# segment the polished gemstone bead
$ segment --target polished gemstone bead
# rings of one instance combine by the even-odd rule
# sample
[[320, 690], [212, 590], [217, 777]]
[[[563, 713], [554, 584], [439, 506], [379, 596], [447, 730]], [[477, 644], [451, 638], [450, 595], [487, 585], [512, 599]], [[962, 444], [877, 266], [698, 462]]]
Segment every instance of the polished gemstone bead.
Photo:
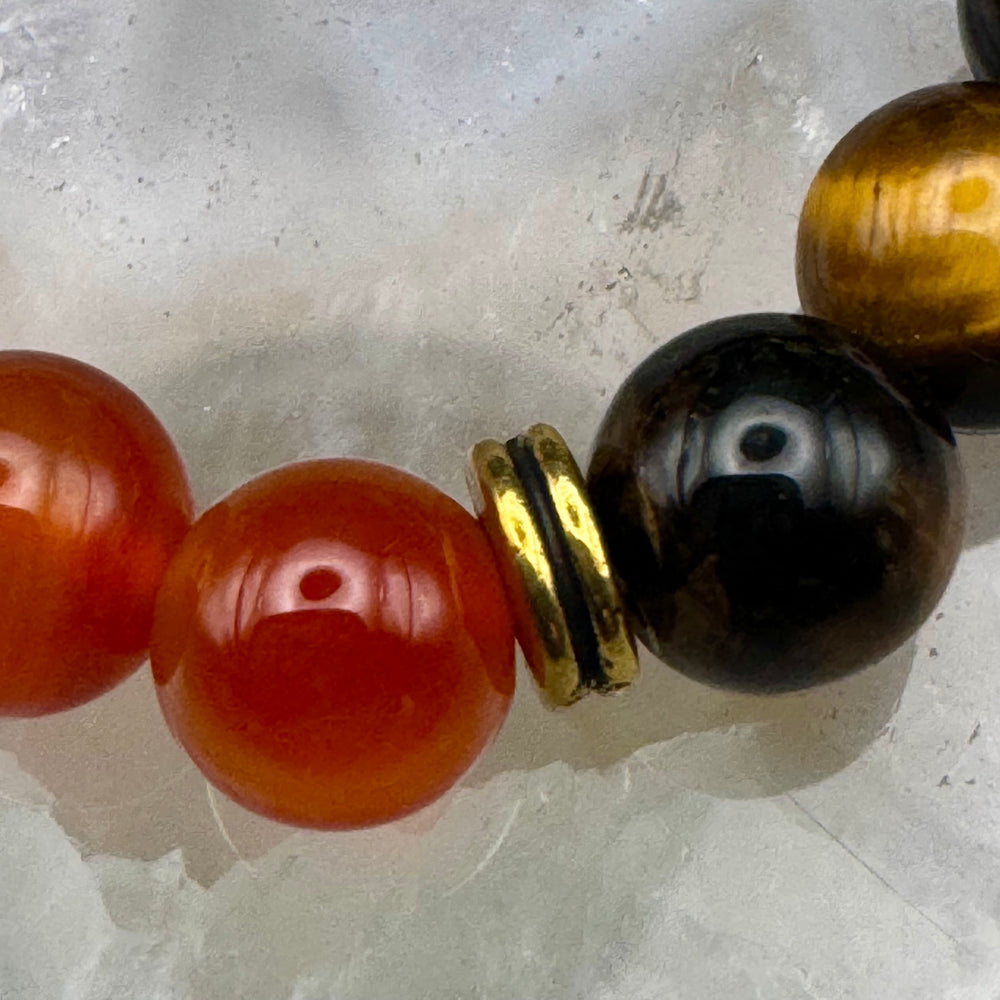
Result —
[[1000, 80], [1000, 0], [958, 0], [959, 22], [963, 46], [969, 66], [977, 80]]
[[906, 396], [908, 386], [883, 374], [826, 322], [802, 317], [765, 314], [730, 318], [695, 329], [657, 350], [633, 372], [616, 396], [600, 428], [588, 474], [588, 486], [636, 634], [660, 658], [689, 675], [711, 683], [758, 691], [790, 690], [833, 679], [881, 658], [906, 639], [930, 613], [948, 580], [960, 547], [962, 502], [961, 476], [950, 431], [937, 412]]
[[477, 521], [453, 500], [411, 475], [371, 462], [344, 459], [300, 463], [265, 474], [236, 491], [199, 518], [170, 568], [157, 605], [151, 661], [161, 705], [172, 731], [210, 780], [244, 806], [284, 822], [320, 828], [350, 828], [391, 820], [429, 803], [452, 785], [499, 730], [513, 694], [513, 627], [487, 541]]
[[884, 345], [912, 366], [945, 408], [954, 426], [967, 429], [1000, 427], [1000, 197], [1000, 85], [985, 83], [938, 85], [904, 96], [873, 113], [848, 133], [831, 152], [811, 185], [801, 214], [797, 252], [798, 287], [804, 311], [836, 323]]
[[149, 645], [154, 599], [168, 562], [188, 528], [192, 514], [191, 492], [177, 451], [157, 419], [135, 395], [111, 377], [77, 361], [38, 352], [0, 351], [0, 715], [36, 715], [72, 707], [100, 694], [128, 675], [144, 660]]

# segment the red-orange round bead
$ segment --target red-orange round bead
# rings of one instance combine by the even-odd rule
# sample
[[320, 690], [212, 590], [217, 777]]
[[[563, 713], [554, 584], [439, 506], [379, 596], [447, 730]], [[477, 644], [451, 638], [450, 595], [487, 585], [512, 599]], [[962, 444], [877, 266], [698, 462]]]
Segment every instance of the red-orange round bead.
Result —
[[477, 521], [453, 500], [410, 474], [368, 461], [342, 459], [298, 463], [260, 476], [208, 511], [195, 525], [169, 569], [157, 606], [151, 659], [160, 702], [172, 731], [210, 780], [242, 805], [281, 821], [318, 828], [351, 828], [392, 820], [433, 801], [458, 779], [497, 732], [508, 710], [514, 687], [512, 623], [486, 540]]
[[153, 414], [132, 392], [106, 374], [80, 362], [40, 352], [0, 351], [0, 715], [37, 715], [72, 707], [100, 694], [129, 674], [144, 660], [149, 643], [155, 596], [167, 565], [192, 520], [192, 501], [184, 469], [173, 443]]

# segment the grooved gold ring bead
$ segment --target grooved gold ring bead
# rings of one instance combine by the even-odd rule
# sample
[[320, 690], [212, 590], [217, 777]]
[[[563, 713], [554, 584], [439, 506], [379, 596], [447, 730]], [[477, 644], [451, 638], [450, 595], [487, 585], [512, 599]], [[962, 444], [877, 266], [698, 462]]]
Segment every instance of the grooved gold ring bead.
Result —
[[468, 481], [480, 519], [493, 547], [515, 617], [519, 641], [533, 675], [552, 705], [569, 705], [591, 690], [607, 692], [626, 686], [636, 678], [638, 669], [635, 649], [598, 525], [579, 469], [565, 441], [553, 428], [540, 423], [506, 444], [492, 440], [482, 441], [471, 450]]

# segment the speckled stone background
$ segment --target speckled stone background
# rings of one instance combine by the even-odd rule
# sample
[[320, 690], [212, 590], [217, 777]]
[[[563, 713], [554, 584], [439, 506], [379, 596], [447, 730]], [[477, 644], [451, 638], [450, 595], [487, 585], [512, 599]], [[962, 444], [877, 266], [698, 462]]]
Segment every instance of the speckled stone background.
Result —
[[[545, 420], [561, 428], [582, 458], [613, 389], [653, 347], [690, 326], [727, 313], [795, 308], [793, 261], [796, 215], [811, 175], [836, 139], [863, 114], [907, 89], [965, 76], [952, 0], [355, 0], [8, 0], [0, 3], [0, 327], [3, 344], [63, 351], [107, 369], [140, 392], [178, 438], [203, 506], [254, 473], [290, 459], [349, 452], [402, 465], [462, 498], [464, 455], [471, 443]], [[650, 659], [634, 691], [554, 715], [542, 709], [522, 667], [514, 710], [497, 744], [443, 802], [397, 825], [342, 836], [293, 832], [248, 815], [207, 788], [162, 726], [147, 670], [95, 704], [43, 721], [0, 721], [0, 996], [5, 1000], [469, 1000], [694, 1000], [698, 998], [998, 1000], [1000, 989], [1000, 437], [964, 439], [971, 512], [964, 557], [938, 612], [911, 644], [880, 666], [831, 687], [773, 700], [699, 688]]]

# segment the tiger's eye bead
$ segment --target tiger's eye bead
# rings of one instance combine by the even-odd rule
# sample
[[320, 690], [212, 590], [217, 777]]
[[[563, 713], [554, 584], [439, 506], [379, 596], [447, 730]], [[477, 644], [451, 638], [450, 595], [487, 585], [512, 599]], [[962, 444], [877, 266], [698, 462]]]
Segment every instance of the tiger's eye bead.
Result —
[[936, 413], [911, 402], [828, 323], [803, 317], [766, 314], [731, 318], [699, 327], [656, 351], [634, 371], [617, 394], [600, 428], [588, 474], [589, 489], [636, 634], [662, 660], [697, 679], [747, 690], [774, 691], [799, 688], [839, 677], [887, 654], [917, 628], [932, 609], [948, 581], [960, 546], [962, 501], [960, 472], [950, 431]]
[[968, 64], [977, 80], [1000, 80], [1000, 0], [958, 0], [958, 11], [961, 37]]
[[895, 100], [861, 122], [836, 145], [811, 185], [800, 218], [797, 253], [798, 288], [804, 311], [829, 320], [878, 342], [912, 366], [943, 405], [955, 427], [1000, 428], [1000, 84], [968, 83], [930, 87]]
[[428, 803], [454, 784], [496, 733], [507, 713], [514, 689], [512, 624], [488, 544], [477, 521], [455, 502], [420, 479], [376, 463], [353, 460], [303, 462], [265, 474], [235, 492], [199, 518], [170, 567], [157, 603], [151, 662], [161, 704], [172, 731], [210, 780], [243, 805], [280, 821], [318, 828], [351, 828], [392, 820]]
[[81, 362], [36, 351], [0, 351], [0, 715], [31, 716], [67, 709], [101, 694], [135, 670], [144, 661], [149, 644], [155, 597], [169, 561], [184, 536], [192, 516], [192, 501], [186, 475], [175, 447], [156, 417], [132, 392], [111, 377]]

